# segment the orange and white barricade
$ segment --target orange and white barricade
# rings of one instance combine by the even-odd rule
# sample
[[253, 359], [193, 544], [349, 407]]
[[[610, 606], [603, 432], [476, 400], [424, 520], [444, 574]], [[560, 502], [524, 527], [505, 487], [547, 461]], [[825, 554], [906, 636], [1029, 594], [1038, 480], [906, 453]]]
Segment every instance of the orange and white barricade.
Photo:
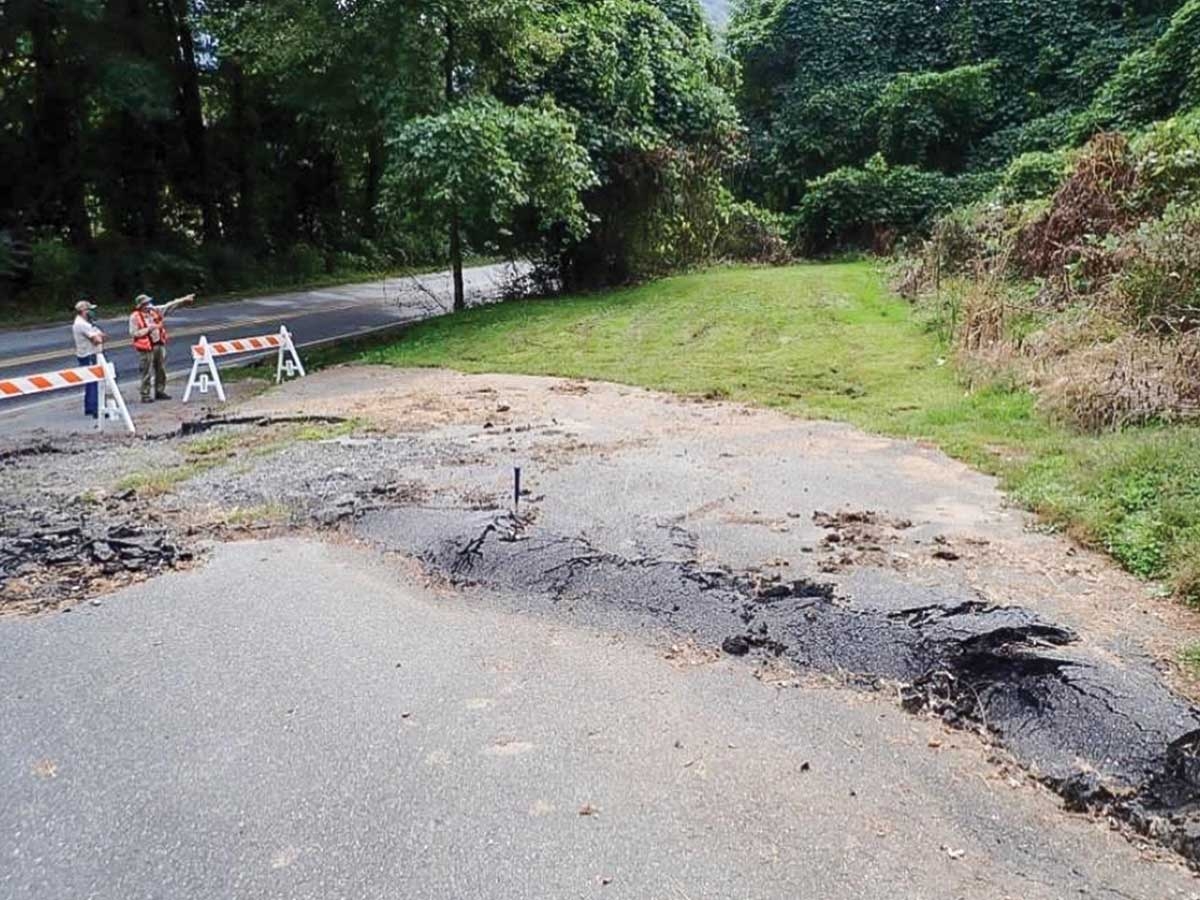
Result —
[[291, 334], [286, 327], [281, 326], [279, 333], [210, 343], [203, 335], [191, 349], [193, 364], [186, 389], [182, 399], [184, 403], [188, 402], [193, 387], [198, 387], [200, 393], [206, 393], [211, 385], [223, 403], [226, 398], [216, 361], [220, 357], [266, 350], [278, 349], [276, 383], [281, 383], [285, 374], [289, 377], [306, 375]]
[[[97, 428], [103, 430], [104, 422], [110, 417], [119, 416], [130, 433], [135, 433], [135, 428], [118, 386], [114, 365], [100, 353], [95, 364], [0, 380], [0, 400], [84, 386], [91, 383], [98, 383], [98, 411]], [[109, 404], [110, 395], [113, 402]]]

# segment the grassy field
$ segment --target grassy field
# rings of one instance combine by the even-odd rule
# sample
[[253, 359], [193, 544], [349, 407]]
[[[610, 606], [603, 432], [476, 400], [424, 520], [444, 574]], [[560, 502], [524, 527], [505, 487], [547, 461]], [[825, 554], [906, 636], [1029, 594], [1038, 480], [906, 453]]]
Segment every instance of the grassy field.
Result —
[[997, 476], [1018, 501], [1084, 542], [1105, 548], [1131, 571], [1148, 578], [1168, 580], [1181, 597], [1200, 603], [1200, 427], [1144, 428], [1096, 436], [1079, 434], [1039, 416], [1029, 392], [998, 387], [967, 391], [936, 337], [920, 325], [908, 304], [890, 293], [873, 263], [857, 262], [772, 268], [721, 268], [619, 291], [547, 300], [517, 302], [475, 310], [418, 326], [393, 343], [366, 352], [366, 359], [389, 364], [596, 378], [695, 395], [749, 402], [801, 416], [843, 420], [875, 432], [930, 441], [953, 455]]

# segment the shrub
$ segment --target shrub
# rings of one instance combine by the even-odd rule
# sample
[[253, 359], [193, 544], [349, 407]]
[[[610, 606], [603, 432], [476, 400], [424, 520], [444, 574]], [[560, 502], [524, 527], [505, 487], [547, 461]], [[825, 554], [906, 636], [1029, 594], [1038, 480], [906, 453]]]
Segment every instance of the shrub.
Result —
[[1200, 4], [1200, 0], [1188, 0], [1173, 15], [1166, 30], [1152, 46], [1133, 53], [1123, 59], [1115, 74], [1098, 93], [1090, 111], [1096, 123], [1108, 127], [1132, 127], [1168, 117], [1178, 110], [1200, 102]]
[[357, 253], [343, 250], [336, 252], [333, 256], [333, 272], [336, 274], [357, 275], [374, 270], [367, 257]]
[[20, 268], [15, 242], [12, 236], [8, 231], [0, 230], [0, 282], [16, 278], [20, 272]]
[[834, 83], [810, 93], [802, 91], [790, 92], [788, 102], [781, 105], [772, 121], [770, 141], [762, 148], [765, 158], [764, 165], [749, 167], [754, 191], [776, 207], [792, 206], [802, 194], [805, 181], [841, 166], [859, 164], [876, 151], [878, 139], [877, 104], [881, 93], [888, 84], [887, 78], [873, 77]]
[[254, 284], [261, 279], [261, 267], [253, 253], [236, 246], [225, 244], [216, 244], [204, 248], [204, 261], [209, 274], [209, 285], [214, 290], [232, 290], [245, 286]]
[[285, 259], [286, 273], [289, 278], [299, 281], [313, 280], [325, 274], [326, 270], [325, 259], [321, 251], [309, 244], [302, 242], [294, 245], [288, 252]]
[[1046, 213], [1020, 230], [1016, 238], [1015, 255], [1022, 273], [1028, 276], [1051, 277], [1061, 280], [1072, 278], [1079, 270], [1081, 261], [1089, 278], [1104, 274], [1113, 262], [1107, 253], [1091, 254], [1090, 250], [1107, 236], [1125, 231], [1137, 220], [1132, 201], [1138, 182], [1138, 176], [1127, 140], [1122, 134], [1106, 133], [1095, 136], [1079, 155], [1069, 176], [1057, 190]]
[[955, 205], [976, 199], [994, 185], [994, 175], [952, 177], [907, 166], [890, 166], [877, 154], [863, 167], [838, 169], [809, 183], [807, 191], [797, 210], [797, 241], [806, 250], [818, 252], [841, 247], [868, 247], [887, 250], [898, 235], [927, 230], [937, 214]]
[[33, 242], [30, 249], [30, 268], [34, 289], [47, 299], [63, 300], [64, 304], [78, 287], [77, 281], [80, 268], [80, 259], [78, 253], [58, 238], [44, 238]]
[[1005, 127], [982, 139], [970, 159], [970, 168], [983, 170], [1001, 168], [1020, 155], [1037, 151], [1050, 151], [1069, 146], [1077, 142], [1076, 136], [1081, 130], [1079, 111], [1060, 109], [1037, 118]]
[[986, 132], [993, 113], [991, 77], [996, 67], [994, 63], [963, 66], [946, 71], [899, 75], [883, 91], [873, 111], [879, 122], [879, 145], [889, 160], [951, 171], [961, 168], [965, 158], [964, 150], [973, 139]]
[[1027, 152], [1015, 158], [1002, 173], [996, 197], [1003, 203], [1017, 203], [1051, 195], [1056, 190], [1068, 172], [1067, 156], [1062, 150], [1053, 152], [1041, 151]]
[[1171, 204], [1161, 217], [1142, 223], [1122, 244], [1119, 254], [1124, 263], [1117, 281], [1117, 289], [1137, 326], [1162, 333], [1190, 331], [1200, 327], [1200, 204]]
[[717, 255], [723, 258], [754, 262], [781, 263], [787, 261], [789, 254], [784, 236], [786, 232], [785, 218], [781, 215], [764, 209], [749, 201], [730, 203], [725, 211], [717, 248]]
[[374, 241], [364, 238], [359, 241], [354, 253], [365, 261], [365, 267], [374, 271], [384, 271], [390, 269], [394, 264], [389, 254]]
[[140, 289], [157, 296], [187, 292], [202, 288], [207, 284], [208, 275], [205, 265], [180, 253], [163, 250], [150, 250], [135, 258], [135, 283]]
[[1149, 210], [1162, 209], [1168, 201], [1185, 202], [1200, 199], [1200, 111], [1191, 114], [1172, 118], [1159, 122], [1136, 138], [1131, 145], [1135, 157], [1140, 190], [1137, 198], [1140, 205]]

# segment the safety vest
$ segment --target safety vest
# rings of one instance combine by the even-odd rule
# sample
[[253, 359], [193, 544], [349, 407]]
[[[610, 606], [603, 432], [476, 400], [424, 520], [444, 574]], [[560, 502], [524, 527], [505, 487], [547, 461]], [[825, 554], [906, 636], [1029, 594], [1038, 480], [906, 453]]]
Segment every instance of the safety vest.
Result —
[[[160, 338], [159, 343], [166, 344], [169, 339], [162, 314], [156, 309], [151, 308], [151, 313]], [[132, 345], [135, 350], [142, 351], [150, 351], [154, 345], [149, 334], [145, 334], [134, 339]], [[145, 315], [141, 310], [136, 310], [133, 315], [137, 317], [137, 325], [135, 330], [140, 330], [147, 327]]]

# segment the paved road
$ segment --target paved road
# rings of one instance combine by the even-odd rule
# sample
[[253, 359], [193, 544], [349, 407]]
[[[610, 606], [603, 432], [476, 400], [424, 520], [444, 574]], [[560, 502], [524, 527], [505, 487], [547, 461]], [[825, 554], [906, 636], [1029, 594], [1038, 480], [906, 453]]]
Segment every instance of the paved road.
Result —
[[1177, 867], [1153, 863], [1101, 823], [1063, 816], [1042, 790], [1000, 775], [974, 740], [907, 715], [885, 699], [828, 689], [779, 689], [755, 680], [740, 660], [676, 657], [638, 636], [576, 627], [497, 609], [485, 594], [439, 597], [367, 551], [298, 540], [219, 545], [206, 566], [154, 581], [68, 613], [0, 621], [0, 900], [214, 898], [531, 900], [594, 897], [628, 900], [810, 897], [845, 900], [1113, 897], [1147, 900], [1190, 897], [1196, 883]]
[[[190, 364], [187, 346], [202, 334], [212, 341], [275, 332], [285, 323], [302, 347], [400, 325], [442, 313], [449, 306], [450, 288], [447, 275], [443, 273], [260, 297], [205, 306], [201, 297], [197, 305], [178, 310], [168, 318], [173, 340], [168, 365], [172, 372], [186, 371]], [[61, 325], [0, 331], [0, 378], [44, 372], [76, 365], [69, 330], [70, 312]], [[79, 404], [77, 390], [38, 397], [0, 403], [0, 429], [18, 417], [22, 426], [57, 423]], [[123, 310], [119, 316], [104, 316], [98, 323], [113, 339], [106, 352], [115, 365], [122, 385], [132, 384], [137, 372], [137, 355], [129, 345], [127, 315]], [[498, 298], [508, 268], [502, 264], [465, 269], [464, 276], [470, 302], [476, 303]], [[127, 402], [136, 400], [137, 389], [126, 393]], [[183, 386], [177, 379], [173, 390], [181, 397]]]

